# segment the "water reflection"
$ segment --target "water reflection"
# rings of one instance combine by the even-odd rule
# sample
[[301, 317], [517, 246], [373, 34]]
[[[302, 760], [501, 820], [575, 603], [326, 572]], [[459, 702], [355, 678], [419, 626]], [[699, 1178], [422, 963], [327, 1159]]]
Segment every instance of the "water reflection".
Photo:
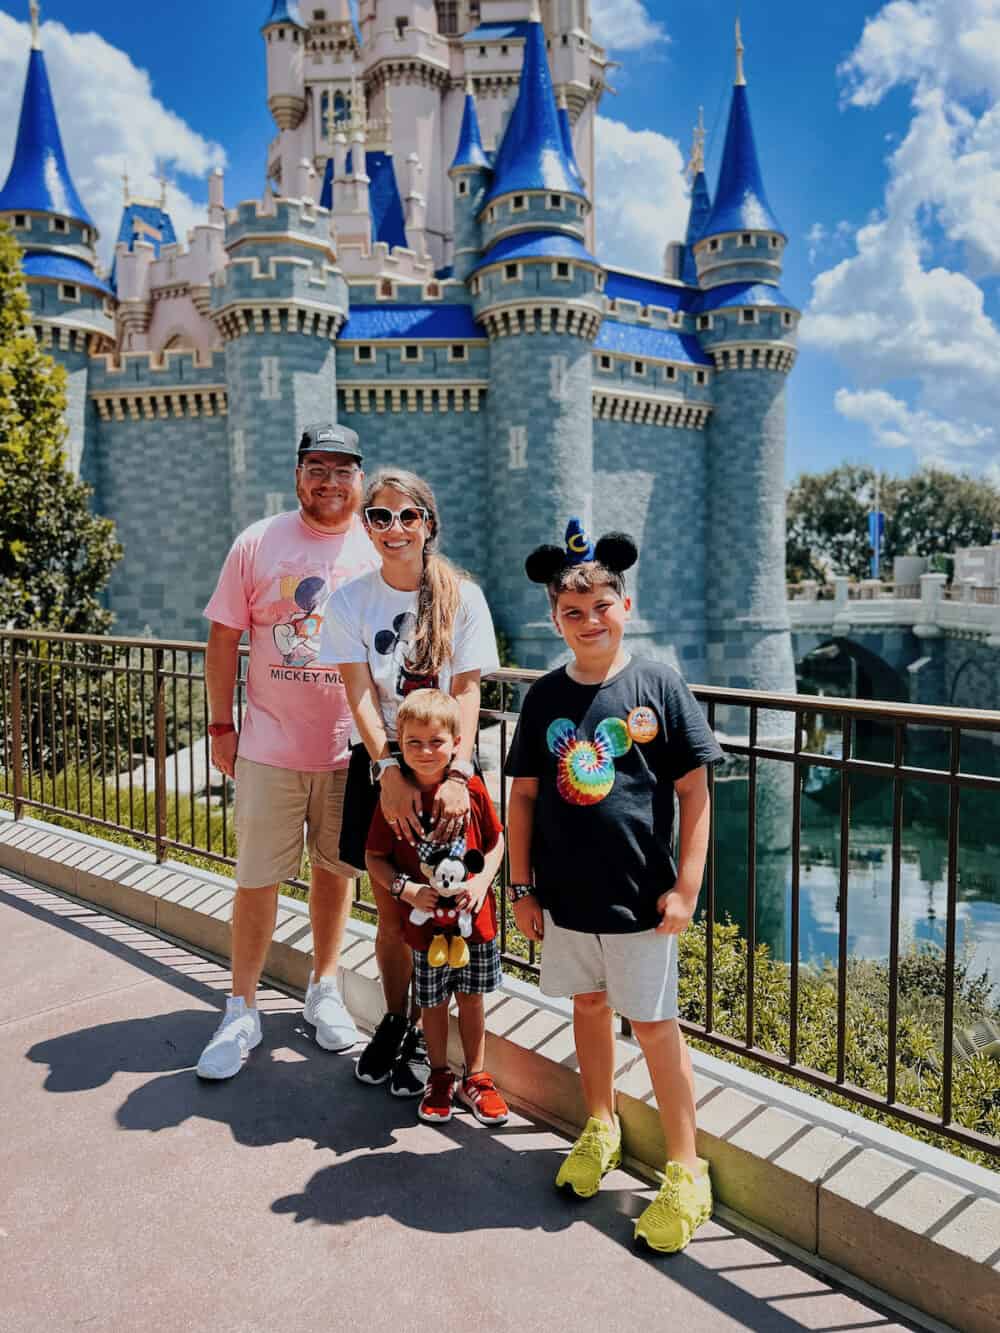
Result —
[[[853, 956], [883, 960], [889, 953], [892, 856], [893, 784], [889, 776], [853, 775], [851, 781], [848, 857], [848, 949]], [[818, 964], [837, 957], [840, 925], [840, 773], [813, 768], [805, 781], [801, 801], [800, 906], [800, 961]], [[903, 787], [900, 890], [902, 947], [909, 941], [944, 946], [947, 915], [947, 870], [948, 788], [940, 784], [914, 778]], [[959, 873], [956, 935], [958, 950], [970, 949], [973, 973], [985, 972], [1000, 987], [1000, 797], [994, 792], [963, 789], [959, 807]], [[792, 786], [791, 765], [762, 760], [757, 767], [756, 871], [756, 932], [777, 959], [790, 957]], [[716, 895], [718, 919], [728, 914], [745, 930], [748, 918], [748, 778], [745, 761], [732, 761], [719, 771], [716, 786]], [[905, 762], [931, 771], [948, 769], [949, 733], [922, 728], [907, 736]], [[964, 736], [960, 766], [964, 772], [1000, 776], [1000, 747], [991, 738]], [[894, 739], [890, 727], [859, 727], [850, 751], [858, 757], [891, 764]], [[818, 755], [840, 753], [840, 719], [819, 717], [805, 747]]]

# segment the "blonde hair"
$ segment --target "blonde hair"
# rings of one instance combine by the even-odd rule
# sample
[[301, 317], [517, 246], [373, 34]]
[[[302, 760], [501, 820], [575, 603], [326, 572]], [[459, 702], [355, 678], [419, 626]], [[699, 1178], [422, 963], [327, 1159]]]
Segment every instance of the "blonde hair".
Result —
[[584, 593], [591, 592], [600, 587], [611, 587], [623, 600], [626, 594], [626, 586], [624, 574], [608, 569], [597, 561], [590, 561], [583, 563], [564, 567], [547, 586], [547, 590], [552, 611], [557, 611], [559, 598], [563, 592]]
[[427, 511], [428, 536], [423, 551], [423, 570], [418, 592], [417, 625], [408, 655], [407, 669], [415, 675], [436, 675], [453, 652], [455, 620], [461, 603], [460, 582], [471, 577], [438, 552], [441, 528], [437, 502], [429, 484], [412, 472], [389, 468], [378, 470], [367, 484], [363, 504], [364, 508], [371, 507], [379, 490], [390, 487], [407, 495], [415, 505]]
[[403, 700], [397, 714], [397, 732], [401, 742], [407, 726], [412, 723], [427, 725], [438, 725], [448, 728], [453, 738], [459, 738], [461, 731], [461, 715], [458, 702], [454, 697], [437, 689], [424, 688], [414, 691]]

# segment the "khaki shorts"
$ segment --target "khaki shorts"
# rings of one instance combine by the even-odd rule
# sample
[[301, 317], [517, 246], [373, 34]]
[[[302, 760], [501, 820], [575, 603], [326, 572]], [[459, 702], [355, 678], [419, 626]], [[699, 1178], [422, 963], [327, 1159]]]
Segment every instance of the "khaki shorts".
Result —
[[303, 772], [275, 767], [236, 757], [235, 827], [237, 842], [236, 884], [246, 888], [267, 887], [298, 876], [301, 868], [304, 828], [311, 865], [353, 879], [359, 872], [339, 859], [339, 844], [346, 771]]

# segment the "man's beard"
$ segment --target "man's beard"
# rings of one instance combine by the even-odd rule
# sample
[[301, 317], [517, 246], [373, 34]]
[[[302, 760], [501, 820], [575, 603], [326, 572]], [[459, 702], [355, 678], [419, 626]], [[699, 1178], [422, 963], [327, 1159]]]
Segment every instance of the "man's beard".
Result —
[[309, 499], [298, 486], [296, 487], [297, 496], [303, 515], [317, 524], [325, 525], [343, 520], [349, 517], [355, 509], [354, 498], [350, 493], [344, 497], [320, 501]]

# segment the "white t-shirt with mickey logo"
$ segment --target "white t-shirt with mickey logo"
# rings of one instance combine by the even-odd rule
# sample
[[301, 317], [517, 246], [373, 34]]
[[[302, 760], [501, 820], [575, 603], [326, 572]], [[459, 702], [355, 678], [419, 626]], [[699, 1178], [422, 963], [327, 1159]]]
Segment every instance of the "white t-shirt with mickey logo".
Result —
[[481, 589], [468, 579], [460, 582], [460, 605], [455, 619], [453, 651], [435, 678], [414, 675], [407, 666], [407, 655], [416, 626], [417, 592], [392, 589], [377, 569], [342, 586], [328, 601], [322, 633], [320, 655], [323, 662], [336, 664], [367, 663], [374, 682], [388, 739], [397, 740], [396, 717], [401, 700], [418, 688], [436, 687], [449, 694], [453, 676], [476, 669], [485, 675], [499, 667], [492, 617]]

